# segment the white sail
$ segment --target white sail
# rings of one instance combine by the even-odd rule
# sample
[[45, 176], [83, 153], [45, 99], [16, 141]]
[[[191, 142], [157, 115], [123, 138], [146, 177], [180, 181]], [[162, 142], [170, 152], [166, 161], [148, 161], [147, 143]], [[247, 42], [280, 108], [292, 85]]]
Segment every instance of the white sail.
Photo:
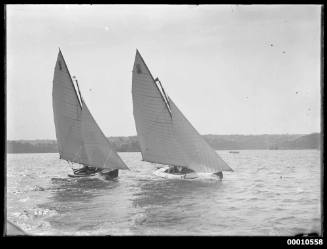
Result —
[[133, 104], [133, 112], [143, 160], [163, 164], [184, 166], [198, 172], [206, 172], [214, 173], [220, 171], [233, 171], [206, 142], [193, 127], [180, 111], [174, 103], [166, 94], [163, 88], [156, 83], [139, 52], [137, 50], [133, 70], [132, 86]]
[[78, 96], [66, 64], [62, 55], [61, 51], [59, 51], [54, 75], [53, 86], [53, 107], [57, 141], [60, 157], [65, 160], [99, 168], [122, 169], [129, 169], [113, 148], [98, 126], [81, 96]]
[[128, 169], [128, 168], [110, 144], [108, 140], [104, 135], [91, 114], [87, 106], [82, 99], [82, 135], [84, 142], [84, 146], [87, 156], [89, 165], [100, 168], [121, 169]]
[[81, 106], [68, 69], [61, 52], [59, 51], [55, 68], [53, 83], [53, 89], [52, 93], [54, 118], [57, 141], [59, 153], [61, 158], [69, 161], [83, 164], [84, 163], [88, 163], [83, 145], [83, 140], [81, 134]]

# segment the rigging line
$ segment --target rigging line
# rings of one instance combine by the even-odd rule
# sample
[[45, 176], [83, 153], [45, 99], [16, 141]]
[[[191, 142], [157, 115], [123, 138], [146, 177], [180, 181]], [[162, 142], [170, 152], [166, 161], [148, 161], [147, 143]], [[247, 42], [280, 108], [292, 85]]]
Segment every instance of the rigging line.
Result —
[[69, 102], [65, 101], [67, 99], [63, 98], [58, 98], [58, 100], [60, 100], [62, 104], [71, 106], [76, 107], [76, 104], [74, 103]]
[[165, 98], [170, 108], [170, 105], [168, 97], [161, 83], [161, 82], [158, 77], [156, 78], [159, 83]]
[[[67, 87], [65, 83], [56, 83], [55, 87], [61, 87], [66, 89], [74, 93], [76, 93], [75, 90], [70, 87]], [[73, 94], [74, 96], [76, 95], [74, 94]], [[66, 91], [65, 93], [67, 93]]]
[[137, 55], [139, 56], [145, 67], [153, 82], [159, 92], [160, 95], [166, 104], [168, 106], [166, 106], [170, 114], [171, 119], [172, 118], [172, 114], [169, 107], [164, 99], [164, 97], [161, 92], [154, 78], [153, 79], [153, 74], [152, 76], [151, 72], [148, 67], [143, 58], [140, 54], [138, 50], [137, 51]]
[[[172, 114], [170, 106], [167, 95], [166, 94], [164, 88], [163, 88], [161, 83], [158, 77], [155, 80], [154, 78], [154, 82], [158, 89], [160, 94], [161, 95], [168, 110], [171, 117], [172, 119]], [[161, 92], [158, 85], [157, 82], [159, 82], [161, 90]]]
[[80, 106], [81, 105], [82, 107], [83, 100], [82, 102], [82, 97], [78, 82], [78, 81], [76, 76], [73, 76], [73, 77], [75, 80], [77, 87], [79, 95]]
[[[60, 49], [59, 50], [60, 54], [64, 63], [65, 67], [67, 70], [69, 77], [71, 83], [74, 91], [78, 100], [79, 100], [76, 90], [74, 86], [74, 84], [70, 73], [67, 65], [64, 58], [62, 53]], [[82, 108], [81, 104], [79, 101], [80, 108]]]
[[[165, 107], [165, 105], [167, 105], [165, 101], [163, 101], [163, 105], [164, 105], [162, 110], [160, 111], [162, 112], [156, 112], [156, 114], [155, 119], [150, 121], [152, 123], [150, 127], [152, 127], [153, 126], [155, 122], [160, 123], [164, 123], [166, 122], [161, 122], [157, 121], [160, 116], [161, 113], [165, 113], [164, 112], [163, 110], [167, 108], [168, 112], [170, 111], [169, 108]], [[152, 101], [150, 98], [150, 100], [146, 98], [141, 98], [142, 105], [149, 106], [151, 106]], [[160, 97], [160, 98], [165, 99], [164, 98], [156, 83], [154, 83], [157, 87], [158, 92], [159, 90]], [[159, 98], [159, 97], [150, 97], [153, 98]], [[153, 112], [151, 109], [148, 111]], [[170, 112], [170, 117], [172, 117]], [[144, 96], [146, 95], [142, 95], [140, 96]], [[161, 101], [160, 103], [162, 103]], [[171, 121], [170, 119], [169, 121]]]

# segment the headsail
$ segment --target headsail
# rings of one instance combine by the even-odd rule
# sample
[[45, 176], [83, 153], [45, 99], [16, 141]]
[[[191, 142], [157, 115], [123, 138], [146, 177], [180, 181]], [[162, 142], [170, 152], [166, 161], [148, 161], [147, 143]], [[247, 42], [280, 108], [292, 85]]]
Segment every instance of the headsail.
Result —
[[172, 100], [167, 96], [162, 87], [157, 85], [139, 52], [137, 50], [133, 70], [132, 86], [133, 104], [133, 110], [138, 137], [140, 144], [143, 160], [157, 163], [184, 166], [198, 172], [209, 172], [214, 173], [222, 170], [227, 171], [233, 171], [206, 142], [179, 110]]
[[83, 99], [82, 96], [78, 96], [66, 64], [62, 55], [61, 51], [59, 51], [54, 75], [53, 86], [53, 104], [54, 118], [56, 130], [56, 134], [60, 156], [61, 158], [65, 160], [99, 168], [122, 169], [129, 169], [110, 144], [95, 121]]
[[91, 114], [88, 108], [83, 99], [82, 100], [82, 135], [84, 143], [84, 147], [87, 155], [89, 165], [100, 168], [121, 169], [128, 169], [128, 168], [110, 144], [108, 140], [104, 135]]

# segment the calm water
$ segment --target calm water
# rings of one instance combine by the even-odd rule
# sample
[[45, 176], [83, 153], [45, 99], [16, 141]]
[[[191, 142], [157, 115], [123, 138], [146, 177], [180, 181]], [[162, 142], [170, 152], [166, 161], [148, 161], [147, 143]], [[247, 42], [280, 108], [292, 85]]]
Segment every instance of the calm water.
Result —
[[235, 172], [225, 172], [223, 182], [196, 180], [165, 180], [152, 174], [158, 165], [142, 162], [140, 153], [119, 153], [131, 170], [121, 171], [118, 181], [105, 181], [97, 178], [73, 179], [66, 175], [72, 171], [66, 162], [58, 159], [58, 154], [7, 154], [7, 218], [31, 234], [40, 235], [291, 235], [304, 232], [320, 232], [321, 210], [320, 151], [316, 150], [287, 151], [271, 150], [259, 150], [257, 151], [242, 151], [238, 154], [232, 154], [227, 151], [219, 151], [220, 156], [233, 168]]

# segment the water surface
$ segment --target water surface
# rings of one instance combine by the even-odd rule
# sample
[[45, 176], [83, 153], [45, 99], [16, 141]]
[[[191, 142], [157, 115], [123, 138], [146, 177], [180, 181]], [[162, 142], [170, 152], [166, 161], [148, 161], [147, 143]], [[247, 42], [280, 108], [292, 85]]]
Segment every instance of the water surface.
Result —
[[229, 235], [291, 235], [308, 232], [320, 232], [321, 208], [320, 150], [241, 150], [239, 154], [232, 154], [227, 151], [218, 152], [225, 161], [233, 168], [235, 172], [225, 172], [223, 181], [185, 180], [167, 180], [156, 176], [152, 173], [159, 165], [143, 162], [140, 153], [119, 153], [131, 171], [121, 171], [117, 181], [107, 181], [97, 178], [70, 178], [66, 175], [71, 173], [70, 166], [56, 154], [7, 154], [7, 218], [31, 234], [40, 235]]

